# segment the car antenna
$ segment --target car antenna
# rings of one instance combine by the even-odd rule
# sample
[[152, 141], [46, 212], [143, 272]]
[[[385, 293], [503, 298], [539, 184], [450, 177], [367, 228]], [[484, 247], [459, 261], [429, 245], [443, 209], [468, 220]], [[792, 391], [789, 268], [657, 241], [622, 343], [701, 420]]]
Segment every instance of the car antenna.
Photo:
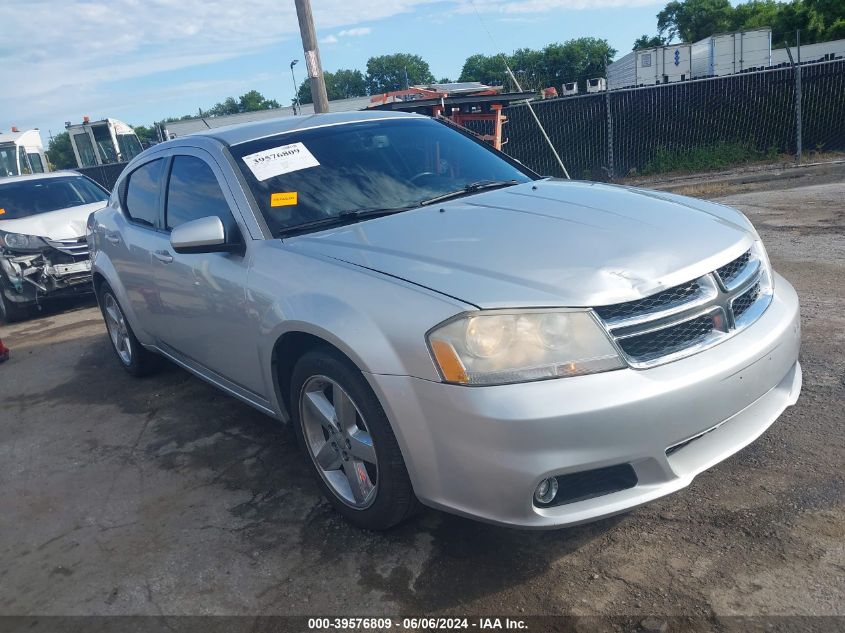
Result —
[[[508, 74], [519, 92], [522, 92], [522, 88], [515, 75], [511, 69], [506, 56], [502, 53], [500, 48], [496, 42], [478, 10], [474, 0], [469, 0], [477, 16], [498, 54], [502, 59]], [[532, 106], [529, 99], [525, 98], [525, 103], [542, 134], [564, 174], [567, 180], [571, 178], [564, 164]]]

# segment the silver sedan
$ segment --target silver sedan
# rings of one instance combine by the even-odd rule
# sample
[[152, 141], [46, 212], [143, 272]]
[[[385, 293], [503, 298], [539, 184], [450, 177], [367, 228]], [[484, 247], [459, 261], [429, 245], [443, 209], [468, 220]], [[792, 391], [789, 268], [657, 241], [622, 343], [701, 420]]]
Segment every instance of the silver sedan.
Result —
[[163, 356], [279, 421], [290, 422], [327, 499], [355, 525], [384, 530], [407, 518], [419, 503], [498, 524], [535, 528], [561, 527], [612, 515], [687, 486], [695, 476], [753, 441], [797, 398], [801, 389], [799, 308], [795, 291], [771, 267], [764, 247], [748, 219], [732, 208], [664, 193], [593, 183], [543, 178], [468, 135], [422, 116], [373, 112], [290, 118], [216, 129], [154, 146], [129, 163], [105, 208], [91, 215], [88, 226], [95, 288], [119, 362], [134, 376], [152, 372]]

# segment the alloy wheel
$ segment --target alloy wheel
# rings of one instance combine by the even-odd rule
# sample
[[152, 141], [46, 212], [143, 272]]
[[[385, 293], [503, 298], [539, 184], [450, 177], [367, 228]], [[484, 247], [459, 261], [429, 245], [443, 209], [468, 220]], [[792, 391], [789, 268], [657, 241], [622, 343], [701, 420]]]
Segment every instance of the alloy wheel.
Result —
[[310, 456], [322, 478], [341, 501], [352, 508], [363, 509], [371, 505], [376, 498], [378, 483], [378, 464], [373, 440], [362, 414], [348, 393], [335, 381], [324, 375], [310, 377], [302, 387], [299, 400], [300, 416], [304, 438]]
[[132, 361], [132, 346], [125, 318], [117, 302], [111, 293], [106, 293], [104, 303], [105, 318], [107, 329], [116, 352], [123, 363], [128, 366]]

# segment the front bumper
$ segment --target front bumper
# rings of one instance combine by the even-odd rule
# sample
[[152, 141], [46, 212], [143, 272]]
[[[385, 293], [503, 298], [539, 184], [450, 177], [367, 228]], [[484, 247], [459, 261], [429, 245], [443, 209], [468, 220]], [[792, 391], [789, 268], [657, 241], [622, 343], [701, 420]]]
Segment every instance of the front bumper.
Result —
[[2, 290], [7, 300], [19, 304], [35, 303], [43, 298], [55, 298], [92, 292], [93, 288], [91, 281], [91, 261], [85, 257], [76, 257], [54, 250], [47, 250], [39, 253], [20, 253], [8, 252], [0, 253], [0, 274], [5, 278]]
[[[514, 385], [483, 387], [456, 386], [403, 376], [368, 375], [392, 423], [418, 497], [427, 505], [499, 524], [532, 528], [550, 528], [578, 524], [618, 513], [687, 486], [696, 475], [738, 451], [761, 435], [798, 396], [801, 388], [799, 307], [796, 292], [786, 280], [776, 275], [773, 302], [758, 321], [739, 334], [702, 353], [646, 370], [625, 369], [601, 374]], [[637, 475], [637, 484], [632, 488], [560, 506], [536, 508], [532, 494], [542, 478], [629, 463]], [[695, 439], [667, 456], [668, 448]]]

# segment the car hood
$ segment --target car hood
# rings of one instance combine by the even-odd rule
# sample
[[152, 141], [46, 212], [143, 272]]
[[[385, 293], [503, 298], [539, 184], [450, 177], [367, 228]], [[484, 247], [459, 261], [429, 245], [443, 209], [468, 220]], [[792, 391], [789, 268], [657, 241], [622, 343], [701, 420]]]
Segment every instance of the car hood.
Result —
[[666, 193], [603, 184], [551, 179], [509, 187], [385, 217], [286, 240], [288, 246], [301, 252], [336, 259], [409, 281], [482, 308], [560, 306], [582, 307], [604, 305], [636, 299], [708, 273], [746, 251], [756, 236], [748, 220], [739, 211], [720, 205]]
[[7, 232], [31, 235], [47, 238], [53, 240], [61, 240], [78, 238], [86, 235], [86, 225], [88, 216], [93, 212], [106, 206], [106, 202], [98, 202], [39, 214], [19, 219], [0, 220], [0, 230]]

